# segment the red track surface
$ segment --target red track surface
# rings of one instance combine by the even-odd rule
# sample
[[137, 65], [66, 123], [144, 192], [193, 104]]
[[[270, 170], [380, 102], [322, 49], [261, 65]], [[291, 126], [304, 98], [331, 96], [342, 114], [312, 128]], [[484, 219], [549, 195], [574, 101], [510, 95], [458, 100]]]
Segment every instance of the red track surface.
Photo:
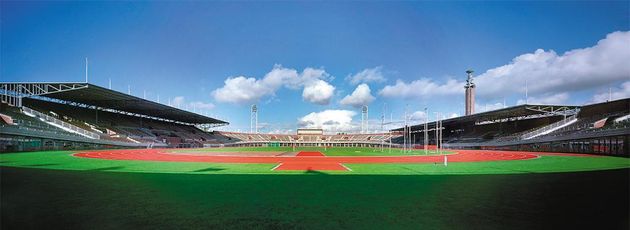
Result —
[[326, 156], [320, 152], [316, 151], [300, 151], [295, 157], [300, 157], [301, 161], [292, 161], [280, 163], [274, 170], [301, 170], [305, 171], [320, 170], [347, 170], [347, 167], [342, 166], [340, 162], [321, 161], [321, 158]]
[[299, 152], [296, 156], [300, 157], [303, 156], [320, 156], [318, 157], [326, 156], [320, 152], [316, 151], [303, 151]]
[[[444, 161], [444, 156], [339, 156], [329, 157], [325, 156], [319, 152], [301, 152], [296, 156], [216, 156], [188, 154], [184, 154], [180, 153], [176, 154], [169, 153], [167, 149], [135, 149], [131, 150], [117, 150], [81, 152], [73, 155], [79, 157], [118, 160], [160, 161], [171, 162], [204, 162], [227, 163], [272, 163], [279, 164], [274, 170], [348, 170], [341, 164], [384, 163], [440, 163]], [[530, 159], [538, 157], [542, 153], [506, 151], [476, 150], [451, 150], [457, 152], [448, 156], [448, 162], [470, 162], [493, 161]]]

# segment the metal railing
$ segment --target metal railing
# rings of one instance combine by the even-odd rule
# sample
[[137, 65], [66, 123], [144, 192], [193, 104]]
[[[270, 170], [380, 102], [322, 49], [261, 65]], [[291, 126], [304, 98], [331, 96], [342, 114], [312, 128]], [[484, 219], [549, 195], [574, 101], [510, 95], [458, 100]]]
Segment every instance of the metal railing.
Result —
[[546, 126], [528, 133], [522, 135], [520, 139], [525, 140], [533, 138], [540, 135], [545, 132], [549, 131], [567, 124], [577, 121], [577, 114], [562, 120]]
[[32, 109], [23, 106], [22, 109], [24, 112], [29, 113], [45, 121], [56, 125], [72, 131], [83, 136], [94, 139], [100, 139], [100, 135], [96, 133], [83, 129], [48, 115]]

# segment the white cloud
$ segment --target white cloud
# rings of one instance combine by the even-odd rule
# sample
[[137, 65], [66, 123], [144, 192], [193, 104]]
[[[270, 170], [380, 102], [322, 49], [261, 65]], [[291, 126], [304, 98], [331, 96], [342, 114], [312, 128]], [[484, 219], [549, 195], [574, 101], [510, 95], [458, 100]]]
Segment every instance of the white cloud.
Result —
[[268, 85], [264, 84], [263, 81], [252, 78], [247, 78], [243, 76], [238, 76], [240, 77], [229, 78], [224, 81], [224, 86], [212, 92], [214, 99], [220, 102], [237, 103], [249, 103], [260, 100], [264, 96], [270, 95], [274, 93], [278, 88]]
[[430, 79], [422, 78], [424, 79], [417, 80], [407, 83], [401, 80], [397, 80], [394, 85], [388, 85], [383, 88], [379, 93], [381, 95], [387, 97], [413, 98], [418, 97], [426, 97], [437, 96], [452, 95], [463, 94], [464, 84], [463, 82], [459, 82], [453, 79], [449, 79], [446, 83], [442, 84], [436, 83]]
[[380, 66], [369, 69], [365, 69], [362, 71], [353, 75], [348, 75], [345, 79], [351, 83], [352, 84], [356, 85], [362, 83], [378, 82], [382, 82], [386, 81], [386, 79], [381, 72], [382, 68], [381, 66]]
[[375, 97], [371, 95], [371, 91], [368, 85], [366, 84], [361, 84], [356, 87], [356, 88], [351, 95], [348, 95], [343, 98], [340, 102], [340, 104], [345, 105], [354, 106], [352, 107], [358, 108], [364, 105], [368, 105], [369, 104], [376, 99], [375, 98]]
[[180, 107], [184, 106], [184, 102], [185, 100], [183, 96], [176, 96], [172, 101], [172, 106], [180, 108], [178, 107]]
[[616, 86], [613, 90], [612, 88], [612, 93], [610, 92], [605, 92], [594, 95], [593, 97], [589, 103], [598, 103], [605, 102], [612, 98], [612, 100], [624, 99], [625, 98], [630, 98], [630, 81], [627, 81], [623, 83], [617, 88]]
[[[571, 50], [559, 55], [553, 50], [546, 51], [540, 48], [533, 53], [528, 53], [517, 56], [508, 64], [488, 70], [475, 78], [477, 95], [482, 99], [490, 99], [500, 97], [505, 97], [515, 94], [524, 95], [526, 82], [528, 86], [528, 94], [538, 96], [538, 101], [548, 103], [560, 101], [567, 92], [593, 89], [630, 79], [630, 67], [627, 63], [630, 58], [630, 31], [619, 31], [611, 33], [591, 47]], [[461, 81], [449, 80], [445, 83], [437, 83], [427, 79], [416, 80], [409, 83], [399, 80], [395, 84], [384, 87], [378, 94], [388, 97], [411, 98], [450, 95], [463, 95], [464, 75]]]
[[356, 112], [348, 110], [326, 110], [319, 112], [313, 112], [305, 116], [298, 119], [298, 123], [299, 127], [304, 128], [321, 128], [329, 132], [333, 131], [336, 132], [344, 132], [355, 131], [358, 129], [357, 125], [352, 123], [352, 119], [356, 114]]
[[532, 104], [553, 105], [560, 105], [564, 104], [569, 97], [569, 94], [565, 92], [561, 93], [553, 94], [546, 94], [541, 96], [533, 97], [529, 97], [526, 101], [525, 99], [521, 99], [517, 101], [517, 104]]
[[499, 102], [495, 103], [489, 104], [475, 104], [475, 113], [478, 113], [483, 112], [496, 110], [504, 108], [504, 104]]
[[285, 68], [279, 65], [275, 65], [273, 69], [262, 78], [260, 79], [242, 76], [234, 77], [230, 77], [224, 81], [224, 86], [213, 91], [212, 95], [214, 99], [220, 102], [239, 104], [253, 103], [258, 101], [262, 98], [268, 96], [274, 96], [277, 90], [284, 86], [284, 87], [295, 90], [312, 85], [322, 85], [321, 81], [331, 79], [330, 75], [322, 69], [306, 68], [300, 73], [294, 69]]
[[413, 120], [418, 120], [423, 121], [427, 118], [427, 114], [423, 111], [415, 111], [410, 115], [410, 119]]
[[304, 88], [302, 96], [304, 100], [312, 103], [322, 105], [326, 105], [330, 103], [331, 99], [334, 94], [335, 87], [331, 85], [325, 81], [317, 79], [317, 80], [307, 83]]
[[197, 101], [195, 101], [190, 103], [191, 107], [192, 107], [198, 110], [201, 109], [209, 110], [214, 109], [215, 105], [212, 103], [208, 103]]
[[630, 58], [630, 32], [625, 32], [614, 32], [609, 34], [592, 47], [571, 50], [561, 55], [552, 50], [547, 51], [539, 49], [533, 53], [529, 53], [518, 56], [506, 65], [491, 69], [478, 76], [476, 80], [479, 96], [488, 98], [517, 92], [524, 93], [524, 86], [527, 79], [529, 94], [544, 93], [559, 93], [593, 88], [628, 79], [630, 78], [630, 66], [628, 62]]
[[284, 68], [279, 65], [275, 65], [273, 69], [269, 72], [260, 80], [262, 85], [263, 84], [270, 88], [277, 89], [284, 85], [285, 85], [289, 88], [296, 89], [300, 87], [300, 77], [298, 72], [294, 69]]
[[171, 102], [171, 106], [186, 110], [193, 111], [212, 110], [216, 106], [212, 103], [208, 103], [199, 101], [187, 102], [184, 96], [175, 96]]

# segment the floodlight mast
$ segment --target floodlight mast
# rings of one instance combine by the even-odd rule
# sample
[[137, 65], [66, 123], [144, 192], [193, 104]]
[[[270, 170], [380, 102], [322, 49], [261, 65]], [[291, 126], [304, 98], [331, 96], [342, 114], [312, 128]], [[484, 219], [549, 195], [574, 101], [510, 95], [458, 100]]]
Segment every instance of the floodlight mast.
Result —
[[443, 124], [445, 116], [443, 115], [445, 114], [442, 114], [442, 118], [440, 118], [440, 154], [442, 154], [442, 148], [443, 148], [442, 144], [444, 144], [444, 124]]
[[528, 101], [528, 82], [526, 78], [525, 85], [525, 93], [526, 103], [524, 104], [529, 104]]
[[424, 109], [425, 113], [425, 117], [424, 132], [424, 139], [423, 146], [424, 144], [425, 155], [429, 154], [428, 153], [428, 118], [428, 108], [425, 107]]
[[408, 103], [405, 107], [404, 116], [404, 123], [403, 146], [403, 152], [406, 153], [407, 153], [407, 133], [408, 129], [407, 124], [407, 111]]
[[368, 123], [368, 107], [369, 106], [366, 105], [362, 106], [362, 112], [361, 129], [361, 133], [364, 134], [369, 132]]
[[[386, 108], [387, 104], [385, 103], [383, 103], [383, 105], [381, 117], [381, 133], [385, 133], [384, 124], [384, 115], [386, 111]], [[381, 152], [385, 151], [384, 150], [384, 145], [385, 139], [382, 139], [381, 142]]]
[[387, 105], [385, 102], [383, 105], [381, 117], [381, 132], [382, 132], [386, 131], [384, 129], [384, 115], [386, 111], [386, 107]]
[[[392, 137], [391, 132], [390, 130], [389, 147], [389, 153], [391, 153], [392, 145]], [[390, 125], [393, 121], [393, 113], [390, 113], [390, 123], [389, 123]]]
[[435, 127], [434, 132], [435, 130], [435, 135], [436, 151], [440, 152], [439, 151], [439, 136], [438, 132], [439, 126], [439, 113], [437, 112], [435, 112], [436, 116]]
[[253, 104], [251, 107], [250, 120], [250, 133], [258, 133], [258, 113], [256, 104]]

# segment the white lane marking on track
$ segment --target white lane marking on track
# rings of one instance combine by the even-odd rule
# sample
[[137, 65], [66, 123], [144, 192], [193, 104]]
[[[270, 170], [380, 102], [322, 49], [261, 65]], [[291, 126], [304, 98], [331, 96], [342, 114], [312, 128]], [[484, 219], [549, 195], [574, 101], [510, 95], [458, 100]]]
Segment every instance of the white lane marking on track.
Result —
[[353, 170], [341, 163], [338, 164], [340, 165], [349, 171], [353, 171]]
[[284, 163], [279, 163], [279, 164], [272, 168], [270, 171], [273, 171], [282, 165]]

